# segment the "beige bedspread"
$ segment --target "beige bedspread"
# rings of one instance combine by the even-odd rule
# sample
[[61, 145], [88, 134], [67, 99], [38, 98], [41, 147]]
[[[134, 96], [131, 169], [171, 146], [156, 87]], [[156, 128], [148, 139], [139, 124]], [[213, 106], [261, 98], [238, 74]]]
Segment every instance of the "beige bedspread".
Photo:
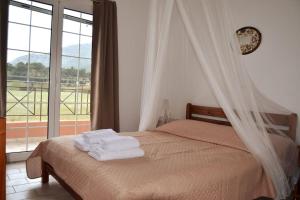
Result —
[[54, 167], [56, 173], [84, 199], [90, 200], [107, 199], [133, 200], [138, 199], [150, 199], [219, 200], [245, 200], [263, 196], [274, 197], [274, 192], [271, 182], [266, 176], [262, 168], [252, 156], [247, 151], [232, 130], [221, 129], [219, 133], [209, 134], [219, 129], [213, 129], [209, 133], [200, 134], [195, 129], [200, 125], [192, 121], [184, 121], [178, 132], [177, 123], [161, 127], [157, 130], [149, 132], [123, 133], [125, 135], [131, 135], [136, 137], [145, 151], [145, 157], [141, 158], [100, 162], [93, 159], [73, 146], [72, 137], [63, 137], [51, 139], [41, 143], [27, 161], [27, 173], [30, 178], [35, 178], [41, 176], [40, 158]]

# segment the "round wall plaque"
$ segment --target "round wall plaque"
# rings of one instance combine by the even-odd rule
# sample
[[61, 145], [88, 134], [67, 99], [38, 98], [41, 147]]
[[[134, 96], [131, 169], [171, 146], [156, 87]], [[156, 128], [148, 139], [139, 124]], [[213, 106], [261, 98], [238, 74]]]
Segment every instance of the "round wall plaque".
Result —
[[253, 27], [247, 26], [248, 27], [244, 27], [237, 30], [236, 33], [240, 44], [240, 48], [243, 55], [249, 54], [256, 50], [259, 46], [261, 42], [261, 34], [259, 30]]

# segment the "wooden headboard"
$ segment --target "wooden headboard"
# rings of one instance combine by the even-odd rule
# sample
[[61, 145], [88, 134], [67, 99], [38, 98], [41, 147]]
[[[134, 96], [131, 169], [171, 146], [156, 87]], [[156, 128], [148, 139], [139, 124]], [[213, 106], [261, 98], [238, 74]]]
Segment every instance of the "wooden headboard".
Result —
[[[190, 119], [194, 120], [203, 121], [211, 123], [224, 125], [231, 126], [231, 124], [228, 120], [222, 108], [214, 107], [210, 107], [193, 105], [190, 103], [188, 103], [186, 109], [186, 119]], [[273, 124], [282, 127], [281, 131], [285, 132], [289, 137], [295, 141], [296, 136], [297, 120], [297, 114], [293, 113], [289, 115], [280, 114], [268, 113], [266, 114], [271, 117]], [[267, 130], [272, 133], [272, 131], [271, 127]]]

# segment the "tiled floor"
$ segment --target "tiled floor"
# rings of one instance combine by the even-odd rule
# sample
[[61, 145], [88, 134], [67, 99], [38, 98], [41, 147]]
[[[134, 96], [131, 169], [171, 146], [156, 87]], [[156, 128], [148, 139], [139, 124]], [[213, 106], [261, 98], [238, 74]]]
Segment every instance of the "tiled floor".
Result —
[[25, 199], [36, 200], [71, 200], [73, 199], [50, 175], [50, 180], [49, 184], [41, 184], [41, 179], [28, 179], [26, 175], [25, 162], [20, 162], [18, 163], [12, 163], [7, 165], [7, 174], [6, 178], [7, 200], [21, 200]]

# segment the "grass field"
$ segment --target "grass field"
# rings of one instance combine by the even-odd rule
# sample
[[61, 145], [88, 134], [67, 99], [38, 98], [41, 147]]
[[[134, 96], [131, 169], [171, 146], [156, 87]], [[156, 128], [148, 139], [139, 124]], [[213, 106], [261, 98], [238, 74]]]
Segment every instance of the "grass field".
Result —
[[[47, 121], [48, 109], [48, 88], [38, 88], [34, 89], [30, 92], [19, 90], [13, 87], [8, 89], [7, 94], [7, 120], [10, 122], [27, 121], [27, 115], [29, 121]], [[80, 90], [76, 92], [75, 87], [71, 87], [67, 88], [63, 88], [60, 94], [61, 101], [60, 112], [61, 117], [60, 120], [78, 120], [89, 120], [89, 108], [90, 104], [89, 95], [86, 90], [82, 93]]]

